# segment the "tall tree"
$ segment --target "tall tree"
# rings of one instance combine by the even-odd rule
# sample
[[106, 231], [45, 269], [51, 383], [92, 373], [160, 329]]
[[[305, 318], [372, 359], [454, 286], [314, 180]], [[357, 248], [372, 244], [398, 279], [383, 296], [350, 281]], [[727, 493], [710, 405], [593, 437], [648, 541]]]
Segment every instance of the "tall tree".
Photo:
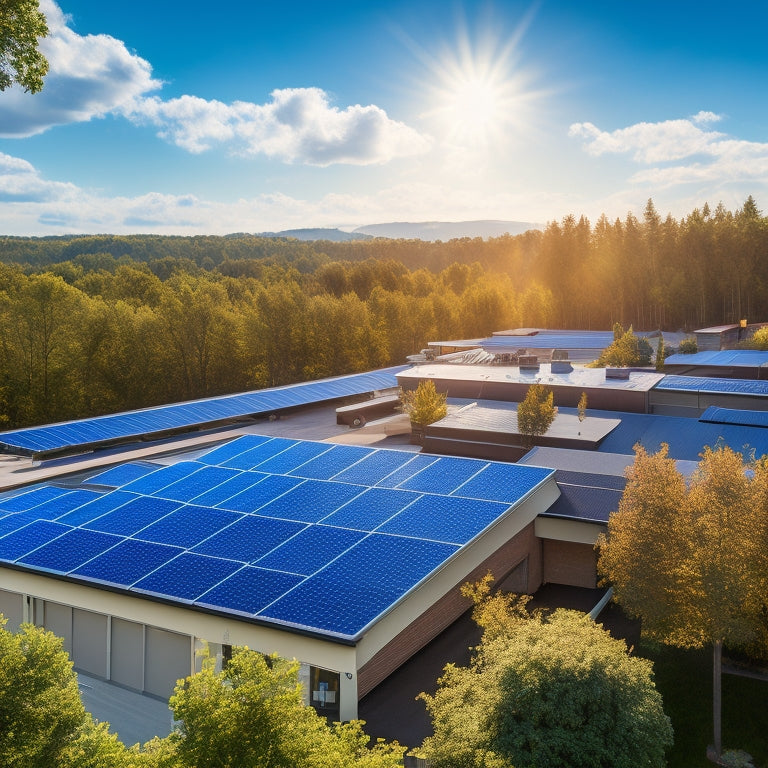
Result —
[[518, 429], [526, 445], [531, 445], [534, 437], [542, 435], [546, 433], [554, 420], [558, 409], [553, 405], [554, 393], [542, 384], [537, 383], [530, 386], [523, 401], [517, 407], [517, 419]]
[[39, 92], [43, 86], [43, 79], [48, 71], [48, 61], [38, 48], [39, 40], [49, 34], [45, 17], [39, 9], [39, 0], [0, 0], [0, 91], [4, 91], [15, 83], [32, 93]]
[[469, 667], [446, 666], [435, 696], [422, 694], [433, 722], [434, 735], [426, 739], [420, 752], [434, 768], [628, 768], [665, 766], [664, 752], [672, 742], [672, 728], [654, 684], [650, 661], [628, 655], [626, 646], [583, 614], [560, 609], [545, 618], [541, 613], [530, 616], [506, 595], [486, 596], [487, 581], [474, 594], [482, 600], [473, 614], [485, 631]]
[[605, 580], [614, 586], [616, 600], [631, 616], [640, 618], [645, 635], [680, 647], [713, 646], [713, 709], [714, 751], [719, 755], [722, 749], [721, 720], [721, 659], [723, 645], [742, 646], [758, 639], [768, 602], [765, 589], [768, 564], [768, 542], [765, 517], [768, 506], [768, 468], [763, 461], [754, 472], [748, 472], [741, 455], [726, 447], [704, 449], [698, 469], [688, 485], [664, 447], [650, 456], [639, 446], [619, 508], [609, 519], [607, 535], [600, 538], [598, 567]]

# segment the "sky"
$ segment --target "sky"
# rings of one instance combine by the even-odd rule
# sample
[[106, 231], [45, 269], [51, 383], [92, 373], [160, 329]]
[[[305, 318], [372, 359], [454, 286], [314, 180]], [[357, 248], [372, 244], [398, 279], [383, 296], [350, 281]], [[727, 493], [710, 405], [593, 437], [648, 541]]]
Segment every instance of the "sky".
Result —
[[130, 4], [83, 0], [39, 0], [51, 32], [40, 44], [51, 65], [42, 93], [32, 95], [15, 86], [0, 93], [0, 235], [38, 236], [87, 233], [221, 234], [312, 227], [353, 228], [383, 222], [497, 219], [544, 224], [570, 215], [612, 219], [642, 214], [650, 197], [659, 213], [680, 219], [706, 203], [736, 211], [751, 194], [762, 212], [768, 208], [768, 2], [751, 0], [729, 5], [709, 0], [538, 1], [361, 0], [236, 0], [223, 6], [196, 0], [133, 0]]

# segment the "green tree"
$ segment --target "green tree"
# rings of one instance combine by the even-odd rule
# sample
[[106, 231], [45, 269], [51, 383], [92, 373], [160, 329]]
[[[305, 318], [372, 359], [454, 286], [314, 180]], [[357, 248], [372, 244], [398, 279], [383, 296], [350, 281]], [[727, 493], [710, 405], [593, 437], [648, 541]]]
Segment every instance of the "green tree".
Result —
[[616, 338], [622, 327], [617, 324], [614, 328], [614, 342], [607, 348], [603, 352], [597, 360], [591, 364], [591, 367], [605, 367], [610, 366], [625, 367], [637, 365], [646, 365], [650, 363], [652, 352], [649, 342], [644, 338], [638, 339], [633, 330], [632, 326]]
[[697, 342], [695, 338], [691, 337], [682, 340], [679, 345], [678, 350], [679, 354], [694, 354], [698, 352]]
[[530, 386], [523, 401], [518, 405], [517, 414], [518, 431], [522, 435], [526, 445], [531, 445], [534, 437], [545, 434], [553, 422], [558, 410], [553, 404], [554, 393], [544, 385], [536, 383]]
[[170, 701], [179, 728], [167, 738], [167, 745], [173, 749], [169, 760], [165, 747], [167, 765], [182, 768], [391, 768], [398, 765], [404, 750], [397, 745], [380, 743], [369, 749], [359, 722], [331, 726], [310, 707], [303, 705], [302, 688], [298, 678], [298, 662], [265, 655], [244, 648], [235, 648], [231, 659], [222, 671], [215, 671], [215, 658], [204, 658], [201, 671], [180, 684]]
[[34, 93], [39, 92], [43, 86], [43, 79], [48, 71], [48, 62], [38, 48], [39, 39], [44, 37], [49, 33], [45, 17], [39, 9], [39, 0], [0, 0], [0, 91], [4, 91], [16, 82], [27, 91]]
[[412, 424], [426, 425], [431, 424], [445, 417], [447, 412], [446, 395], [437, 392], [433, 380], [422, 380], [415, 390], [408, 390], [400, 389], [400, 397], [403, 410], [410, 415], [410, 420]]
[[705, 448], [696, 473], [687, 485], [664, 445], [658, 453], [649, 455], [639, 446], [618, 511], [609, 518], [607, 534], [598, 540], [600, 574], [614, 587], [614, 598], [629, 615], [640, 618], [644, 635], [681, 647], [713, 646], [713, 704], [714, 750], [721, 754], [721, 658], [723, 645], [739, 647], [759, 640], [767, 605], [768, 541], [766, 515], [768, 508], [768, 465], [763, 461], [749, 473], [741, 455], [727, 447]]
[[663, 766], [665, 749], [672, 744], [672, 730], [653, 680], [651, 661], [628, 655], [624, 642], [616, 640], [584, 614], [560, 609], [546, 617], [540, 612], [527, 617], [524, 608], [506, 595], [487, 596], [488, 580], [475, 589], [475, 618], [485, 631], [468, 668], [447, 664], [434, 696], [422, 694], [433, 723], [434, 735], [426, 739], [420, 751], [434, 768], [623, 768]]

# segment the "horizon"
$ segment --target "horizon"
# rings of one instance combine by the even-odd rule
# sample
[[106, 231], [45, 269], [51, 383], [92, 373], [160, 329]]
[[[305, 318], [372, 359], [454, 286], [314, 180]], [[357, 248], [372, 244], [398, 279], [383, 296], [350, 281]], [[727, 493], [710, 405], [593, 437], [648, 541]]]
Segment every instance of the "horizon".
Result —
[[228, 14], [206, 16], [192, 5], [135, 3], [132, 12], [93, 0], [40, 0], [51, 34], [40, 43], [52, 66], [42, 92], [31, 96], [15, 86], [0, 94], [0, 234], [35, 237], [102, 234], [217, 235], [308, 229], [350, 230], [382, 223], [505, 221], [542, 225], [569, 215], [623, 220], [629, 212], [640, 217], [650, 197], [660, 215], [678, 219], [707, 204], [737, 211], [751, 195], [760, 207], [768, 198], [768, 106], [754, 96], [763, 90], [768, 61], [762, 40], [768, 7], [751, 1], [743, 14], [724, 15], [714, 2], [618, 4], [599, 1], [576, 7], [567, 2], [445, 3], [384, 0], [362, 5], [345, 0], [320, 5], [296, 0], [279, 5], [243, 4]]

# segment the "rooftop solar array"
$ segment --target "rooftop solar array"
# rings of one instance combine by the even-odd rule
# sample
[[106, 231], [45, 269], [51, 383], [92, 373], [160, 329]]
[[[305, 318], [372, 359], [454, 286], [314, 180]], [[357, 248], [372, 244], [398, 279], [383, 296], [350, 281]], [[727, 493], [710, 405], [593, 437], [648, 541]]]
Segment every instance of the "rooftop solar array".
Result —
[[768, 365], [768, 352], [757, 350], [719, 350], [715, 351], [706, 351], [690, 354], [676, 354], [665, 358], [665, 365], [716, 366], [738, 367], [742, 366], [753, 367]]
[[479, 345], [487, 349], [497, 348], [564, 349], [591, 349], [600, 350], [606, 348], [614, 342], [613, 332], [591, 332], [571, 333], [561, 332], [553, 333], [541, 332], [534, 335], [526, 336], [494, 336], [481, 340]]
[[204, 425], [262, 414], [267, 414], [282, 409], [393, 388], [397, 386], [396, 374], [408, 366], [399, 366], [381, 370], [232, 395], [223, 396], [44, 426], [27, 428], [0, 433], [0, 448], [6, 452], [37, 455], [152, 435], [165, 432], [196, 428]]
[[552, 475], [552, 469], [261, 436], [244, 436], [190, 460], [171, 465], [129, 463], [88, 477], [75, 489], [44, 485], [0, 496], [0, 562], [132, 593], [350, 641], [359, 637], [370, 624]]
[[748, 379], [730, 379], [687, 376], [667, 375], [654, 387], [659, 390], [684, 391], [711, 393], [722, 393], [768, 397], [768, 381]]
[[699, 421], [715, 423], [759, 427], [768, 427], [768, 411], [757, 411], [730, 409], [713, 406], [709, 406], [699, 418]]

